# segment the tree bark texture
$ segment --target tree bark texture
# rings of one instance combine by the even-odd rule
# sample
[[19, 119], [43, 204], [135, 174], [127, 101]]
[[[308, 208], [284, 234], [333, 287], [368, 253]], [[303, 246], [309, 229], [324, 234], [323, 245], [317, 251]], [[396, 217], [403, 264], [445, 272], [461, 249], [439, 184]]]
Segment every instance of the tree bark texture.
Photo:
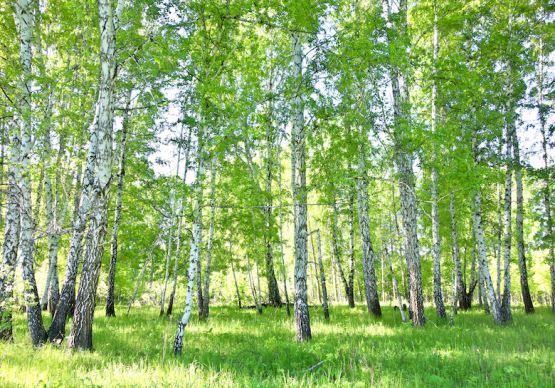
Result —
[[[436, 148], [432, 149], [432, 182], [431, 186], [432, 210], [433, 267], [434, 271], [434, 299], [436, 307], [436, 311], [439, 318], [446, 319], [446, 313], [442, 294], [441, 283], [441, 248], [439, 224], [438, 189], [437, 180], [438, 182], [438, 172], [435, 163], [437, 163]], [[437, 63], [439, 55], [439, 34], [437, 8], [433, 10], [435, 14], [433, 32], [433, 67], [432, 104], [431, 119], [432, 133], [437, 133]]]
[[203, 190], [204, 168], [202, 141], [202, 132], [199, 136], [198, 165], [195, 192], [194, 215], [192, 232], [193, 237], [191, 241], [190, 249], [188, 275], [186, 294], [185, 309], [183, 314], [178, 324], [174, 341], [173, 352], [176, 356], [182, 353], [184, 331], [190, 317], [192, 310], [193, 298], [193, 294], [195, 283], [197, 259], [202, 239], [202, 210]]
[[302, 97], [302, 76], [303, 58], [302, 45], [300, 33], [292, 33], [293, 61], [293, 77], [296, 81], [296, 88], [292, 103], [291, 122], [291, 146], [292, 152], [291, 157], [292, 167], [292, 195], [294, 207], [294, 242], [295, 262], [294, 277], [295, 285], [294, 308], [296, 337], [298, 341], [311, 340], [310, 320], [307, 296], [307, 265], [308, 261], [307, 230], [307, 200], [306, 177], [305, 148], [306, 130], [304, 126], [304, 111]]
[[126, 110], [124, 110], [124, 114], [122, 126], [120, 160], [116, 198], [113, 227], [111, 237], [111, 250], [108, 279], [108, 285], [106, 305], [106, 316], [115, 316], [115, 281], [118, 250], [118, 233], [121, 220], [122, 202], [123, 191], [125, 172], [126, 144], [129, 125], [129, 111], [131, 95], [131, 90], [129, 90], [127, 95], [126, 104]]
[[359, 178], [357, 182], [358, 188], [359, 229], [360, 228], [362, 259], [362, 264], [365, 294], [367, 307], [369, 313], [376, 317], [380, 317], [382, 314], [379, 300], [375, 268], [375, 254], [370, 234], [369, 204], [368, 201], [368, 180], [364, 145], [360, 143], [358, 157], [358, 170]]
[[[417, 230], [417, 200], [415, 192], [415, 177], [413, 169], [413, 157], [406, 148], [406, 135], [409, 131], [410, 99], [407, 81], [406, 70], [400, 68], [392, 61], [390, 65], [390, 77], [392, 82], [394, 117], [394, 145], [396, 154], [395, 161], [399, 176], [399, 186], [404, 239], [405, 243], [405, 252], [408, 269], [409, 281], [409, 293], [410, 307], [413, 312], [412, 319], [414, 326], [425, 326], [421, 268]], [[396, 31], [403, 39], [407, 34], [407, 0], [399, 0], [399, 16]], [[393, 43], [392, 25], [390, 19], [390, 8], [388, 0], [382, 0], [383, 10], [386, 20], [387, 39], [390, 47]]]
[[523, 300], [526, 314], [534, 313], [534, 308], [530, 292], [528, 281], [528, 274], [526, 260], [526, 256], [524, 240], [524, 201], [522, 175], [522, 166], [520, 160], [520, 154], [518, 138], [515, 130], [512, 140], [512, 144], [515, 164], [515, 172], [517, 203], [516, 222], [518, 259], [520, 274], [520, 281]]
[[98, 105], [98, 150], [89, 228], [81, 278], [75, 304], [75, 314], [68, 344], [69, 348], [93, 350], [92, 333], [92, 327], [96, 302], [96, 294], [104, 249], [104, 242], [107, 230], [107, 216], [110, 186], [112, 175], [112, 131], [114, 114], [113, 97], [116, 75], [116, 33], [123, 9], [123, 1], [120, 0], [115, 10], [111, 0], [99, 0], [100, 47], [101, 77]]

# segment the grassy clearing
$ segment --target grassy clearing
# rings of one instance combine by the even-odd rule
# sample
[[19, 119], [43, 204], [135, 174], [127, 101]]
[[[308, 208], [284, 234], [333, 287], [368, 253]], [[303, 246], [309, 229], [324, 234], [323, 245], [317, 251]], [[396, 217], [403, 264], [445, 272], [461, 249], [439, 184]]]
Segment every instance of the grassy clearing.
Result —
[[[324, 322], [322, 309], [311, 309], [313, 341], [303, 344], [295, 343], [293, 319], [286, 316], [285, 309], [266, 308], [262, 317], [253, 309], [239, 310], [235, 307], [215, 306], [211, 308], [211, 318], [206, 321], [192, 320], [187, 328], [182, 356], [176, 358], [171, 354], [176, 325], [175, 319], [157, 318], [157, 307], [134, 308], [129, 316], [125, 316], [123, 306], [118, 306], [117, 318], [107, 319], [100, 307], [95, 319], [94, 338], [95, 352], [71, 352], [48, 345], [38, 350], [31, 350], [24, 314], [15, 316], [15, 343], [0, 345], [0, 386], [129, 387], [141, 386], [234, 387], [330, 386], [431, 387], [470, 387], [493, 386], [524, 387], [555, 387], [555, 318], [546, 307], [538, 307], [536, 315], [526, 316], [521, 308], [514, 309], [514, 325], [496, 327], [490, 317], [477, 310], [459, 314], [455, 319], [455, 326], [433, 319], [438, 328], [430, 324], [424, 329], [414, 329], [400, 322], [400, 316], [390, 307], [383, 307], [384, 317], [378, 320], [369, 317], [361, 306], [352, 310], [344, 306], [331, 307], [331, 322]], [[435, 317], [434, 310], [429, 308], [426, 316]], [[323, 361], [321, 365], [308, 372], [304, 371]]]

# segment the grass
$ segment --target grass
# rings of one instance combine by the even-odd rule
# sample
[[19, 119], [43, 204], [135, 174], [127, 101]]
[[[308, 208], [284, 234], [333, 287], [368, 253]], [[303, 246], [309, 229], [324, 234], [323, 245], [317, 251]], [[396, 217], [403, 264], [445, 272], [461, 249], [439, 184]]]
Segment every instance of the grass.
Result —
[[324, 322], [322, 308], [310, 308], [313, 341], [300, 344], [295, 342], [293, 317], [287, 317], [284, 309], [266, 308], [260, 317], [254, 309], [239, 310], [235, 307], [215, 306], [211, 308], [211, 318], [205, 321], [192, 319], [186, 330], [182, 357], [173, 357], [172, 350], [177, 318], [157, 318], [157, 307], [134, 308], [128, 317], [123, 306], [118, 306], [116, 318], [106, 319], [103, 309], [98, 308], [94, 330], [94, 352], [72, 352], [49, 345], [33, 351], [28, 338], [25, 315], [15, 315], [15, 343], [0, 345], [0, 387], [83, 387], [140, 387], [145, 386], [168, 387], [281, 387], [285, 386], [384, 387], [555, 387], [555, 318], [546, 307], [538, 307], [534, 316], [526, 316], [522, 308], [516, 307], [513, 314], [514, 324], [502, 327], [494, 325], [492, 319], [476, 309], [455, 316], [455, 327], [438, 320], [432, 308], [426, 310], [427, 314], [439, 327], [429, 324], [423, 329], [415, 329], [400, 322], [400, 316], [390, 306], [383, 307], [384, 316], [380, 319], [371, 318], [361, 306], [353, 309], [343, 306], [333, 306], [330, 311], [331, 322]]

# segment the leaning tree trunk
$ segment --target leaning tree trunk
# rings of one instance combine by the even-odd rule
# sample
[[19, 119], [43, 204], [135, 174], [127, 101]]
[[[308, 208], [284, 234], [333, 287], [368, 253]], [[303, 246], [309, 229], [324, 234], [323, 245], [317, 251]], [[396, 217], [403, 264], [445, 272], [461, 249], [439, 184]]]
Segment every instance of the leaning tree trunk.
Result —
[[304, 111], [302, 97], [302, 79], [303, 53], [300, 33], [294, 32], [292, 36], [293, 56], [293, 77], [297, 85], [296, 93], [293, 97], [291, 117], [292, 126], [291, 131], [291, 144], [292, 194], [294, 209], [294, 245], [295, 263], [294, 278], [295, 286], [294, 309], [296, 336], [298, 341], [306, 341], [311, 339], [311, 331], [307, 295], [307, 269], [308, 257], [307, 234], [307, 198], [306, 177], [305, 146], [306, 130], [304, 126]]
[[203, 155], [204, 151], [202, 146], [203, 136], [202, 131], [199, 135], [198, 166], [195, 191], [194, 216], [192, 231], [191, 247], [190, 251], [189, 262], [185, 309], [183, 314], [178, 324], [174, 341], [173, 352], [176, 355], [180, 355], [182, 351], [184, 331], [190, 317], [192, 310], [194, 285], [195, 285], [197, 258], [201, 247], [202, 235], [202, 211], [203, 189], [204, 167]]
[[[437, 161], [436, 143], [434, 140], [432, 151], [432, 183], [431, 187], [432, 205], [432, 222], [433, 256], [434, 284], [433, 288], [434, 292], [434, 299], [438, 318], [447, 319], [442, 293], [441, 284], [441, 264], [439, 218], [438, 195], [438, 173], [436, 165]], [[437, 63], [439, 55], [439, 33], [437, 9], [434, 9], [435, 16], [433, 32], [433, 69], [432, 102], [431, 119], [432, 133], [437, 133]]]
[[156, 240], [149, 252], [142, 268], [139, 275], [135, 289], [128, 305], [128, 306], [126, 314], [129, 314], [130, 310], [131, 307], [134, 302], [135, 299], [139, 288], [141, 284], [144, 273], [147, 267], [148, 262], [152, 259], [152, 253], [158, 242], [159, 236], [157, 236]]
[[539, 68], [538, 79], [539, 111], [540, 128], [542, 136], [542, 141], [544, 168], [544, 197], [546, 224], [547, 240], [548, 244], [551, 286], [551, 293], [552, 313], [555, 313], [555, 260], [552, 217], [551, 218], [550, 195], [550, 179], [548, 159], [548, 138], [546, 134], [546, 116], [547, 108], [544, 104], [543, 97], [544, 73], [543, 44], [543, 37], [540, 35], [539, 46]]
[[455, 278], [455, 292], [456, 298], [454, 304], [455, 314], [456, 312], [457, 300], [459, 303], [459, 307], [466, 311], [469, 307], [466, 301], [465, 292], [466, 294], [461, 265], [457, 222], [456, 215], [455, 194], [451, 189], [450, 198], [450, 202], [449, 209], [451, 217], [451, 244], [452, 256], [454, 264]]
[[[181, 230], [183, 222], [182, 216], [179, 216], [178, 221], [178, 225], [175, 260], [174, 262], [173, 283], [172, 292], [171, 292], [166, 313], [168, 316], [172, 315], [175, 296], [177, 287], [178, 273], [178, 266], [180, 258], [181, 244]], [[189, 167], [189, 154], [191, 146], [191, 142], [192, 130], [189, 130], [188, 139], [186, 144], [184, 160], [185, 160], [184, 167], [184, 172], [182, 181], [185, 186], [186, 180]], [[181, 214], [182, 210], [182, 204], [181, 199], [178, 206], [178, 214]]]
[[349, 288], [349, 284], [345, 276], [343, 268], [341, 263], [340, 258], [342, 252], [339, 248], [338, 227], [338, 213], [337, 209], [335, 192], [334, 190], [333, 205], [333, 235], [333, 242], [334, 254], [336, 261], [337, 268], [339, 272], [340, 278], [344, 286], [345, 294], [347, 297], [349, 305], [352, 309], [354, 306], [354, 298], [350, 298], [353, 293], [351, 289]]
[[[394, 112], [394, 137], [396, 153], [395, 160], [399, 175], [399, 186], [405, 246], [405, 252], [408, 269], [409, 281], [409, 292], [410, 308], [413, 312], [412, 319], [414, 326], [425, 326], [421, 268], [417, 230], [417, 200], [415, 192], [415, 177], [413, 169], [413, 158], [406, 146], [406, 129], [409, 125], [410, 115], [410, 99], [407, 81], [406, 69], [398, 67], [395, 62], [390, 61], [390, 73], [392, 84]], [[399, 5], [398, 33], [403, 37], [407, 36], [407, 0], [400, 0]], [[387, 24], [387, 37], [388, 43], [391, 47], [395, 37], [391, 31], [390, 8], [388, 0], [382, 0], [383, 9]]]
[[[269, 304], [279, 308], [282, 304], [280, 293], [274, 270], [274, 263], [272, 241], [272, 200], [271, 193], [272, 189], [273, 153], [275, 134], [272, 121], [273, 110], [273, 103], [270, 97], [267, 121], [266, 142], [267, 146], [266, 155], [266, 180], [265, 189], [267, 201], [265, 211], [264, 209], [265, 220], [264, 241], [266, 249], [266, 258], [265, 262], [268, 284], [268, 290]], [[271, 68], [268, 86], [270, 96], [272, 93], [273, 81], [272, 77], [273, 73], [273, 68]]]
[[362, 258], [362, 263], [365, 293], [368, 312], [379, 318], [382, 314], [379, 300], [375, 270], [375, 255], [370, 234], [369, 206], [368, 201], [368, 182], [366, 162], [366, 158], [364, 150], [364, 145], [360, 144], [358, 158], [358, 169], [359, 179], [357, 183], [358, 187], [359, 229], [360, 227]]
[[212, 254], [214, 234], [215, 212], [215, 207], [216, 173], [216, 161], [214, 157], [212, 161], [211, 172], [211, 199], [210, 220], [208, 241], [206, 255], [206, 263], [203, 292], [202, 313], [203, 318], [209, 318], [210, 289], [210, 279]]
[[[176, 249], [175, 255], [173, 275], [173, 282], [172, 291], [169, 298], [168, 302], [168, 306], [166, 311], [166, 315], [170, 316], [173, 312], [173, 307], [177, 288], [178, 272], [179, 261], [180, 257], [181, 245], [181, 233], [182, 225], [183, 221], [181, 216], [179, 216], [178, 221]], [[182, 211], [182, 203], [180, 198], [177, 210], [177, 214], [180, 214]]]
[[127, 96], [122, 126], [120, 162], [116, 198], [113, 227], [111, 237], [111, 252], [108, 279], [108, 286], [106, 304], [106, 316], [111, 316], [115, 317], [115, 298], [114, 294], [115, 290], [115, 280], [118, 251], [118, 233], [121, 220], [122, 202], [123, 189], [125, 173], [125, 168], [126, 146], [129, 123], [129, 113], [131, 94], [131, 90], [129, 90]]
[[503, 320], [507, 322], [512, 320], [511, 307], [511, 277], [510, 270], [511, 248], [512, 235], [511, 218], [511, 210], [512, 200], [511, 196], [512, 192], [512, 169], [511, 138], [514, 134], [512, 130], [514, 128], [510, 122], [507, 128], [507, 168], [505, 185], [504, 214], [505, 215], [504, 222], [504, 289], [501, 308], [503, 317]]
[[321, 241], [319, 229], [315, 232], [317, 233], [318, 253], [318, 259], [322, 289], [323, 300], [324, 314], [325, 319], [329, 321], [329, 316], [328, 299], [326, 283], [321, 248]]
[[518, 137], [514, 132], [512, 145], [513, 149], [515, 165], [515, 173], [517, 197], [516, 229], [517, 231], [517, 246], [520, 276], [520, 280], [522, 295], [526, 314], [534, 313], [534, 308], [530, 292], [528, 281], [528, 274], [525, 254], [524, 233], [524, 229], [523, 225], [524, 221], [524, 200], [523, 193], [522, 170], [522, 166], [520, 162], [520, 155]]
[[[100, 105], [97, 103], [96, 111], [91, 130], [91, 136], [81, 190], [80, 201], [73, 222], [71, 239], [68, 257], [66, 264], [63, 286], [59, 301], [55, 311], [51, 325], [48, 332], [49, 341], [58, 343], [62, 341], [65, 336], [66, 317], [70, 314], [73, 315], [73, 310], [72, 306], [74, 301], [76, 282], [81, 254], [83, 237], [85, 233], [91, 202], [92, 187], [94, 182], [94, 168], [97, 157], [98, 149], [98, 138], [99, 134], [98, 127], [99, 113]], [[77, 186], [80, 184], [78, 172]]]
[[100, 48], [101, 75], [100, 90], [98, 102], [98, 151], [89, 229], [81, 277], [75, 304], [75, 314], [68, 344], [69, 349], [82, 349], [89, 350], [93, 349], [92, 334], [92, 329], [96, 300], [96, 294], [104, 249], [104, 242], [107, 230], [107, 216], [110, 186], [112, 174], [112, 130], [114, 114], [113, 99], [116, 75], [116, 33], [123, 10], [123, 1], [118, 2], [118, 8], [114, 10], [112, 1], [99, 0]]
[[385, 256], [387, 257], [388, 263], [392, 277], [392, 281], [394, 288], [395, 293], [397, 296], [399, 309], [402, 319], [403, 322], [406, 322], [406, 315], [405, 317], [403, 306], [401, 294], [400, 294], [395, 274], [392, 264], [391, 259], [386, 249]]
[[[472, 224], [474, 235], [476, 240], [478, 257], [483, 274], [485, 283], [487, 288], [487, 293], [491, 308], [494, 322], [499, 324], [503, 322], [503, 318], [500, 305], [496, 297], [492, 279], [490, 274], [486, 251], [486, 247], [483, 229], [482, 218], [482, 209], [480, 188], [474, 188], [472, 204]], [[475, 170], [479, 168], [479, 152], [477, 142], [477, 133], [476, 110], [473, 106], [472, 112], [474, 120], [472, 131], [472, 149], [474, 166]]]
[[172, 190], [172, 204], [171, 202], [172, 211], [169, 228], [169, 232], [168, 237], [166, 249], [165, 272], [164, 282], [163, 287], [161, 292], [160, 303], [159, 302], [160, 308], [159, 315], [161, 318], [164, 314], [165, 297], [169, 275], [169, 271], [171, 252], [171, 247], [173, 242], [174, 217], [176, 212], [175, 199], [175, 190]]
[[231, 237], [230, 235], [229, 248], [230, 260], [234, 282], [235, 286], [239, 309], [243, 308], [242, 307], [241, 302], [241, 298], [238, 285], [233, 263], [232, 246], [231, 241]]

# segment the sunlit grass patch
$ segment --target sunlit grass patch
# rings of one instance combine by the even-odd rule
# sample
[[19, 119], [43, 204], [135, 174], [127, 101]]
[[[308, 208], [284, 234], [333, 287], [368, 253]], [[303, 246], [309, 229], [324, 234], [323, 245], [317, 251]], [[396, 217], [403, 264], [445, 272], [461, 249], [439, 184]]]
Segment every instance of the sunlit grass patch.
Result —
[[426, 387], [491, 386], [554, 387], [555, 376], [555, 318], [547, 308], [538, 307], [535, 315], [527, 316], [519, 308], [515, 309], [513, 325], [495, 326], [491, 318], [476, 310], [457, 314], [454, 327], [436, 318], [433, 309], [426, 309], [427, 316], [439, 327], [428, 324], [424, 329], [415, 329], [401, 322], [399, 313], [387, 306], [383, 307], [383, 318], [377, 319], [369, 316], [363, 307], [332, 306], [330, 322], [323, 320], [322, 308], [311, 308], [313, 341], [299, 344], [295, 340], [293, 316], [287, 317], [285, 309], [266, 308], [261, 316], [253, 309], [240, 310], [229, 306], [211, 306], [211, 318], [203, 320], [193, 317], [187, 327], [181, 356], [173, 357], [172, 350], [177, 318], [159, 317], [156, 307], [133, 309], [128, 317], [123, 307], [119, 306], [116, 318], [106, 318], [100, 308], [94, 323], [94, 352], [74, 352], [48, 345], [36, 350], [31, 349], [24, 315], [15, 315], [15, 343], [1, 345], [0, 386], [128, 387], [151, 386], [225, 387], [340, 386]]

